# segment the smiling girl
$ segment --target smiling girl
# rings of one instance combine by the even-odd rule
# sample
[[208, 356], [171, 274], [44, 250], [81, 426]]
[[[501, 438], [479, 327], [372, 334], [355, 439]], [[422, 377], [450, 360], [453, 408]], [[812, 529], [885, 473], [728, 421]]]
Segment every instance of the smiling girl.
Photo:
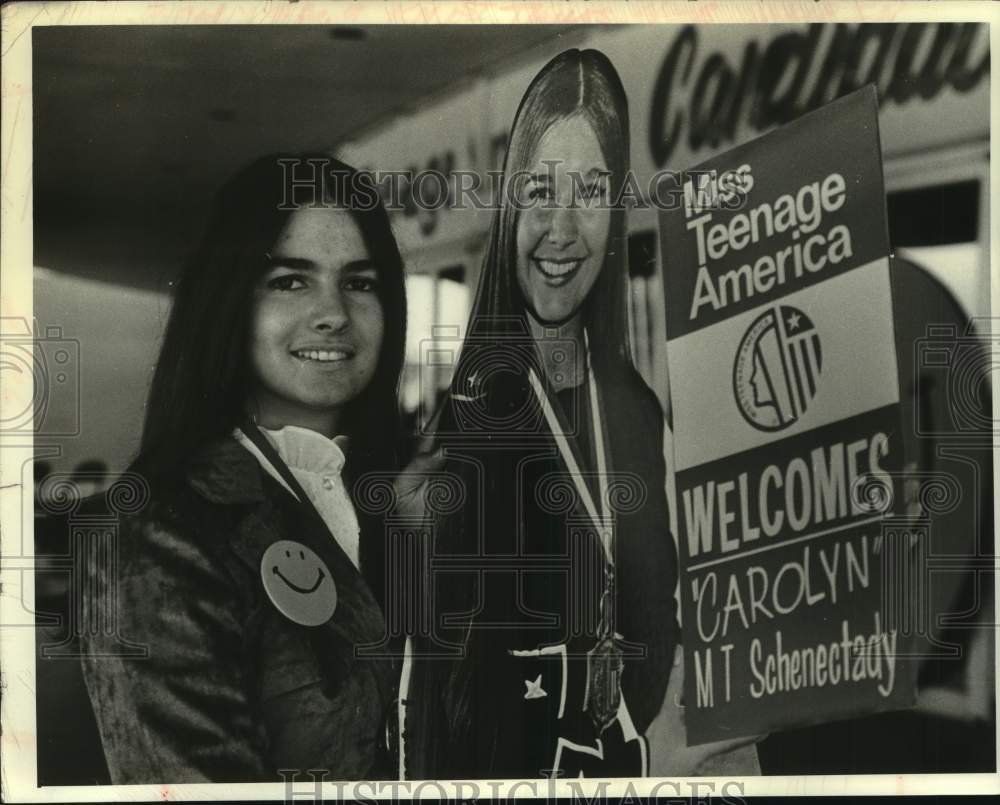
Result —
[[[494, 216], [474, 309], [448, 396], [436, 421], [436, 447], [420, 460], [466, 493], [462, 508], [435, 515], [434, 559], [445, 570], [428, 581], [431, 620], [410, 641], [410, 658], [404, 671], [404, 759], [411, 778], [631, 777], [693, 774], [704, 760], [734, 747], [733, 741], [687, 748], [681, 700], [682, 683], [675, 595], [677, 563], [665, 496], [664, 417], [660, 404], [632, 364], [628, 335], [625, 209], [609, 200], [620, 198], [629, 167], [628, 105], [619, 76], [605, 55], [593, 50], [570, 50], [547, 63], [529, 85], [514, 118], [503, 173], [515, 185]], [[404, 473], [398, 485], [402, 509], [416, 513], [422, 500]]]
[[663, 417], [657, 400], [632, 366], [628, 341], [625, 211], [608, 203], [621, 191], [628, 167], [628, 109], [620, 80], [606, 57], [595, 51], [567, 51], [549, 62], [529, 85], [512, 126], [503, 175], [518, 183], [495, 215], [469, 331], [437, 429], [437, 445], [446, 448], [442, 470], [459, 478], [469, 497], [460, 511], [437, 518], [435, 553], [448, 555], [450, 573], [439, 575], [432, 590], [436, 618], [429, 639], [413, 639], [405, 724], [407, 773], [414, 778], [640, 776], [649, 768], [644, 734], [663, 702], [677, 638], [674, 598], [676, 563], [664, 495]]
[[[397, 386], [403, 358], [405, 307], [402, 263], [383, 208], [348, 192], [354, 169], [326, 157], [258, 159], [223, 187], [206, 238], [179, 283], [151, 389], [140, 453], [132, 468], [147, 478], [152, 495], [141, 512], [122, 521], [115, 576], [95, 580], [116, 587], [117, 613], [88, 613], [88, 617], [117, 617], [117, 634], [91, 635], [85, 642], [84, 672], [114, 783], [248, 782], [280, 779], [278, 769], [325, 769], [333, 779], [364, 779], [393, 774], [384, 734], [397, 674], [391, 661], [356, 657], [356, 646], [383, 638], [381, 522], [354, 510], [351, 482], [367, 471], [391, 471], [394, 465]], [[343, 181], [313, 187], [315, 203], [296, 207], [286, 202], [289, 173], [321, 175], [320, 164]], [[120, 657], [120, 639], [145, 646], [146, 658]]]

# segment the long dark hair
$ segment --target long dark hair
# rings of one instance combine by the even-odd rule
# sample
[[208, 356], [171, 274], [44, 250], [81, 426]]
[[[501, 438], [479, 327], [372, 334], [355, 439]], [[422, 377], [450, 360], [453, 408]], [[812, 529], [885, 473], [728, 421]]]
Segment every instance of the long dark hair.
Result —
[[329, 204], [347, 210], [355, 221], [379, 275], [379, 294], [384, 316], [384, 335], [375, 376], [362, 393], [346, 405], [341, 419], [343, 431], [353, 438], [346, 472], [351, 480], [370, 470], [387, 471], [395, 466], [398, 414], [398, 385], [404, 357], [406, 313], [403, 264], [385, 211], [371, 187], [355, 169], [325, 154], [273, 154], [259, 158], [236, 173], [219, 191], [204, 239], [186, 266], [179, 281], [148, 398], [142, 440], [136, 464], [152, 481], [175, 479], [187, 460], [205, 445], [228, 436], [243, 418], [252, 377], [248, 353], [254, 286], [267, 268], [267, 255], [298, 204]]

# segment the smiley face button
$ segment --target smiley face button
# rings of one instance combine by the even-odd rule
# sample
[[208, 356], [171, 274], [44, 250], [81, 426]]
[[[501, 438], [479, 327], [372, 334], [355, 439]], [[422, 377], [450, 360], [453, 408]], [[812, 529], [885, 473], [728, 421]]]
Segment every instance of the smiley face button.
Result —
[[301, 543], [289, 540], [279, 540], [268, 547], [263, 556], [261, 564], [261, 573], [264, 589], [271, 601], [280, 612], [292, 621], [302, 626], [316, 626], [324, 623], [332, 617], [337, 603], [337, 594], [335, 584], [327, 567], [315, 552]]

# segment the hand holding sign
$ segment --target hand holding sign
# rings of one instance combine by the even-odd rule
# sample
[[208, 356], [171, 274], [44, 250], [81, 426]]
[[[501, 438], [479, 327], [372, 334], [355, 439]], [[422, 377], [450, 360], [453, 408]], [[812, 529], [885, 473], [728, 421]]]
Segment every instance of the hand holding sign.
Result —
[[432, 440], [428, 439], [421, 442], [413, 459], [399, 474], [393, 482], [396, 501], [394, 512], [395, 516], [420, 517], [426, 512], [425, 490], [432, 476], [443, 471], [445, 464], [444, 452], [434, 448]]

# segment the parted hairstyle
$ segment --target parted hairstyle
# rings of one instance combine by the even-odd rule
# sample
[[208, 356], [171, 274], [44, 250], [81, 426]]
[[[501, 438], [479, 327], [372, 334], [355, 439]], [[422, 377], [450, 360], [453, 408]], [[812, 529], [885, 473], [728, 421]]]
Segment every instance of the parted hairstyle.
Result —
[[137, 466], [150, 480], [176, 480], [186, 461], [204, 445], [228, 436], [243, 420], [254, 377], [249, 354], [255, 286], [268, 267], [267, 255], [298, 204], [320, 203], [346, 210], [357, 225], [380, 280], [378, 293], [384, 315], [384, 334], [375, 375], [361, 394], [345, 405], [341, 418], [342, 432], [352, 437], [345, 474], [350, 482], [369, 470], [389, 471], [395, 467], [398, 427], [398, 385], [404, 358], [406, 312], [403, 263], [385, 211], [372, 189], [359, 182], [357, 170], [325, 154], [273, 154], [259, 158], [236, 173], [219, 191], [205, 235], [180, 277], [151, 386]]
[[[629, 167], [629, 131], [627, 98], [618, 74], [606, 55], [596, 50], [568, 50], [553, 58], [536, 76], [524, 94], [513, 123], [503, 169], [504, 180], [526, 181], [526, 175], [534, 166], [535, 155], [542, 137], [556, 123], [576, 116], [586, 120], [593, 129], [610, 172], [609, 199], [618, 199]], [[592, 360], [598, 373], [630, 361], [627, 312], [627, 239], [624, 208], [616, 204], [612, 209], [604, 264], [582, 308], [583, 324], [589, 333]], [[483, 264], [482, 275], [470, 318], [473, 327], [487, 330], [495, 323], [526, 314], [527, 306], [516, 277], [518, 205], [510, 203], [516, 192], [501, 193], [501, 205], [494, 217]], [[463, 377], [462, 371], [455, 371], [456, 378]]]

